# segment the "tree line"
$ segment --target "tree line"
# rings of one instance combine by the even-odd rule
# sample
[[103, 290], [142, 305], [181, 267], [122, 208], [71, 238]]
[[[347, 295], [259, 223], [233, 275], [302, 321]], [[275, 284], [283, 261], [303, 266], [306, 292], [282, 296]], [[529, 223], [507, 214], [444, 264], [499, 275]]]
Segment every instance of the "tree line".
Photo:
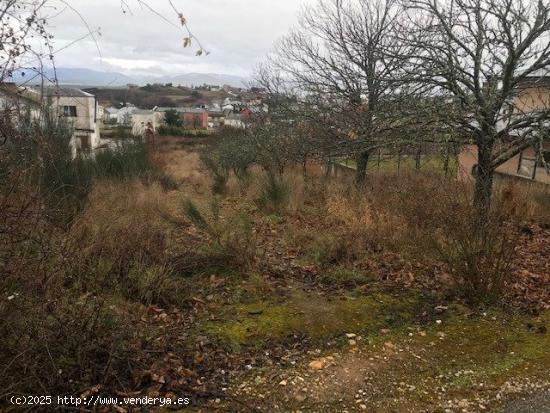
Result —
[[[257, 81], [270, 92], [272, 101], [269, 122], [280, 121], [311, 132], [307, 134], [309, 155], [352, 156], [356, 159], [356, 182], [365, 182], [368, 159], [381, 148], [391, 149], [429, 142], [447, 147], [469, 143], [477, 146], [478, 160], [473, 174], [475, 179], [474, 202], [481, 224], [486, 222], [491, 202], [493, 176], [496, 168], [528, 147], [541, 151], [544, 139], [548, 139], [550, 54], [550, 3], [538, 0], [320, 0], [316, 5], [306, 8], [301, 15], [299, 25], [281, 40], [265, 62], [257, 70]], [[539, 93], [537, 105], [518, 99], [518, 89], [531, 87]]]

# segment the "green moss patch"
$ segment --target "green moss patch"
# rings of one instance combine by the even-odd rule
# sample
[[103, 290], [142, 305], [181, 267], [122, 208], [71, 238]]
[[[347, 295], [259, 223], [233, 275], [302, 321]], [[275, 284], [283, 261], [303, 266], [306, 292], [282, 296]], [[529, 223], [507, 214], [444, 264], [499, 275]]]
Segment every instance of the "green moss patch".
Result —
[[268, 341], [277, 341], [293, 335], [304, 335], [315, 340], [330, 338], [348, 332], [367, 334], [376, 333], [381, 328], [411, 323], [418, 313], [419, 297], [415, 294], [397, 298], [387, 294], [376, 294], [360, 297], [343, 296], [330, 298], [297, 290], [288, 297], [278, 301], [269, 300], [228, 306], [218, 320], [205, 322], [204, 327], [205, 333], [215, 339], [234, 347], [247, 346], [261, 346]]
[[471, 371], [469, 381], [459, 377], [450, 382], [457, 388], [466, 388], [472, 382], [488, 379], [493, 382], [502, 383], [508, 378], [534, 369], [543, 371], [550, 368], [550, 335], [545, 332], [550, 324], [550, 311], [537, 318], [533, 318], [526, 315], [509, 315], [498, 312], [485, 316], [468, 317], [464, 316], [451, 316], [437, 332], [431, 331], [422, 341], [427, 345], [434, 342], [434, 335], [445, 333], [443, 340], [435, 340], [436, 344], [433, 348], [432, 355], [442, 370], [446, 368], [450, 370], [461, 369]]

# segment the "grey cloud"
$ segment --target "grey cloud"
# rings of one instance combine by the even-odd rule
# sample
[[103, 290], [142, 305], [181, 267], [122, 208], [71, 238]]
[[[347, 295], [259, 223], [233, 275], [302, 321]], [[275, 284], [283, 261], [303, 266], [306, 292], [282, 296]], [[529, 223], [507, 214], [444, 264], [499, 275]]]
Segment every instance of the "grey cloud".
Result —
[[[71, 0], [71, 4], [84, 18], [91, 29], [101, 28], [101, 35], [98, 39], [103, 61], [99, 57], [94, 41], [83, 41], [57, 54], [56, 59], [58, 66], [81, 67], [104, 70], [115, 70], [130, 74], [134, 73], [169, 74], [192, 72], [220, 72], [241, 75], [249, 74], [255, 64], [267, 54], [276, 40], [287, 32], [296, 21], [296, 15], [301, 6], [315, 0], [175, 0], [176, 5], [186, 16], [192, 30], [211, 54], [200, 58], [194, 56], [194, 49], [182, 49], [183, 33], [150, 11], [138, 7], [136, 0], [126, 0], [132, 7], [132, 13], [122, 14], [119, 0]], [[50, 22], [58, 48], [86, 34], [86, 26], [74, 12], [67, 10]], [[177, 20], [167, 0], [147, 0], [159, 13], [173, 21]]]

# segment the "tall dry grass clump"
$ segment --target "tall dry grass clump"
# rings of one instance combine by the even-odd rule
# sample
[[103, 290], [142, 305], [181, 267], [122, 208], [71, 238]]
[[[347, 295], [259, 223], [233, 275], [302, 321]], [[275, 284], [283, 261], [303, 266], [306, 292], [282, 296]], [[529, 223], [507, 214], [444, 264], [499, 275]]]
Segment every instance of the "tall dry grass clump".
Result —
[[90, 195], [89, 204], [71, 230], [71, 238], [79, 247], [80, 252], [79, 271], [81, 275], [78, 282], [97, 285], [99, 289], [108, 287], [130, 299], [138, 299], [145, 303], [155, 300], [162, 303], [169, 302], [173, 294], [168, 290], [175, 285], [171, 282], [171, 271], [167, 263], [171, 246], [169, 242], [170, 226], [161, 216], [161, 211], [169, 208], [170, 200], [159, 184], [147, 185], [137, 181], [127, 183], [101, 182]]
[[372, 184], [369, 197], [372, 203], [374, 220], [375, 239], [398, 252], [404, 253], [422, 262], [441, 260], [447, 264], [449, 272], [454, 282], [453, 286], [472, 302], [497, 300], [501, 294], [510, 272], [518, 237], [518, 223], [526, 216], [530, 203], [510, 191], [502, 191], [495, 197], [488, 224], [482, 227], [478, 225], [476, 212], [472, 205], [471, 190], [466, 184], [424, 175], [401, 175], [397, 177], [385, 177]]
[[[0, 147], [0, 280], [0, 383], [4, 394], [77, 394], [92, 383], [116, 387], [130, 383], [135, 329], [140, 314], [135, 309], [139, 304], [169, 300], [176, 288], [165, 263], [166, 234], [153, 213], [155, 196], [162, 191], [158, 186], [141, 184], [140, 169], [148, 154], [135, 146], [123, 154], [111, 154], [97, 163], [91, 158], [73, 157], [70, 145], [71, 133], [63, 123], [50, 119], [43, 123], [25, 122], [3, 125], [11, 128], [8, 141]], [[136, 158], [131, 170], [124, 166], [120, 169], [113, 163], [127, 156]], [[135, 311], [128, 311], [120, 302], [125, 302]], [[97, 182], [98, 176], [105, 176], [109, 181]]]
[[472, 204], [472, 190], [467, 184], [431, 175], [410, 173], [397, 175], [382, 175], [370, 178], [368, 184], [360, 188], [336, 181], [318, 181], [317, 185], [311, 184], [299, 195], [303, 200], [302, 210], [315, 224], [310, 230], [295, 230], [294, 242], [304, 250], [307, 256], [326, 271], [341, 271], [344, 266], [348, 272], [363, 267], [362, 263], [376, 259], [378, 253], [388, 251], [426, 267], [445, 263], [452, 284], [443, 286], [475, 303], [482, 301], [493, 302], [499, 299], [509, 277], [518, 239], [520, 222], [535, 216], [538, 210], [531, 197], [527, 197], [514, 186], [504, 186], [497, 188], [489, 223], [486, 227], [481, 228], [477, 225], [476, 214]]

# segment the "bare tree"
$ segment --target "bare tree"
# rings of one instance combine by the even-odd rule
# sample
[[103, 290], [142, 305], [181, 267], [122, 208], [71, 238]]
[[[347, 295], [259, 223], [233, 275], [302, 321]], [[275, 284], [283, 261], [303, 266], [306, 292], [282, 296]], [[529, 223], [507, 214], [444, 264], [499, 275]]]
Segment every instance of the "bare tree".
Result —
[[53, 49], [51, 43], [51, 36], [47, 30], [47, 21], [42, 16], [44, 10], [49, 0], [36, 1], [32, 0], [0, 0], [0, 82], [4, 82], [6, 79], [10, 78], [14, 71], [19, 69], [24, 65], [24, 61], [29, 58], [37, 58], [41, 64], [44, 53], [36, 49], [36, 44], [44, 44], [48, 52], [44, 54], [48, 59], [53, 60]]
[[537, 0], [409, 0], [408, 15], [412, 24], [402, 41], [410, 43], [417, 52], [410, 57], [411, 69], [408, 79], [419, 82], [428, 88], [432, 96], [437, 96], [445, 108], [440, 119], [450, 130], [456, 130], [468, 138], [477, 146], [478, 162], [474, 172], [475, 178], [474, 204], [477, 209], [480, 224], [486, 224], [491, 200], [493, 175], [496, 168], [530, 146], [538, 147], [542, 144], [544, 125], [550, 114], [550, 101], [541, 99], [543, 104], [527, 105], [518, 98], [518, 91], [529, 82], [535, 85], [542, 80], [550, 65], [550, 2]]
[[383, 143], [387, 143], [388, 135], [397, 124], [389, 113], [396, 107], [395, 99], [403, 97], [405, 89], [398, 82], [403, 62], [403, 56], [407, 55], [410, 45], [400, 41], [394, 32], [402, 9], [396, 0], [320, 0], [317, 6], [305, 9], [301, 18], [300, 27], [283, 39], [260, 76], [265, 87], [266, 71], [271, 73], [270, 82], [279, 85], [284, 85], [295, 93], [299, 90], [299, 105], [294, 104], [294, 108], [300, 108], [308, 118], [314, 118], [317, 123], [325, 125], [326, 135], [338, 149], [350, 151], [356, 156], [357, 164], [356, 180], [361, 183], [365, 178], [368, 159], [372, 152]]

